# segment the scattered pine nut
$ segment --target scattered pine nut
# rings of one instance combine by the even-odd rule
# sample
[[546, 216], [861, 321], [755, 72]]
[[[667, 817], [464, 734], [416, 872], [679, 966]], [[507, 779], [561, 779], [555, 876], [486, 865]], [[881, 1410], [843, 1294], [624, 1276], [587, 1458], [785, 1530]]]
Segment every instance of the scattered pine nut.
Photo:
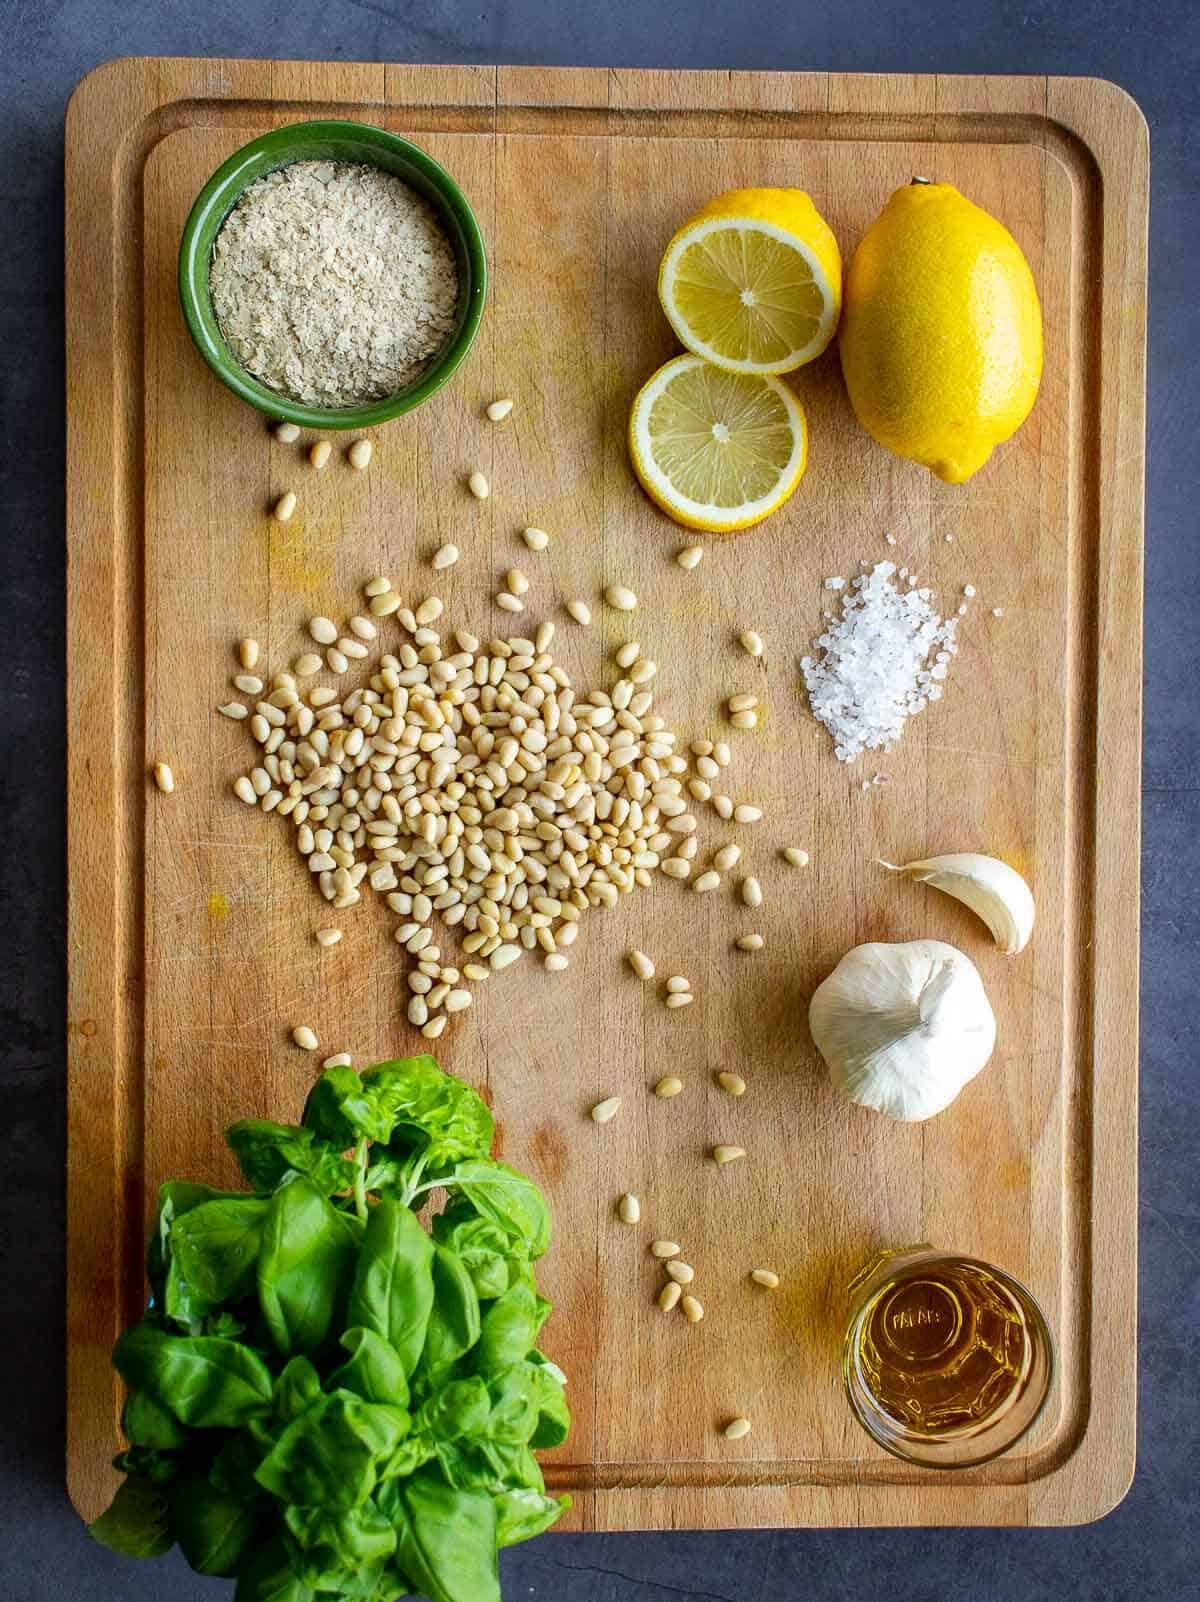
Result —
[[522, 953], [522, 949], [519, 945], [502, 944], [492, 951], [488, 960], [493, 971], [500, 971], [506, 968], [518, 959]]
[[620, 1199], [618, 1205], [618, 1216], [624, 1224], [635, 1225], [640, 1222], [641, 1216], [640, 1204], [638, 1198], [633, 1193], [625, 1193]]
[[369, 439], [363, 438], [357, 440], [351, 445], [347, 454], [349, 463], [353, 468], [359, 471], [365, 470], [370, 463], [373, 453], [373, 442]]
[[633, 591], [622, 585], [614, 584], [608, 586], [604, 592], [604, 599], [607, 605], [615, 610], [625, 612], [636, 610], [638, 603], [638, 597]]
[[338, 630], [331, 620], [322, 616], [313, 616], [308, 623], [308, 632], [314, 641], [323, 646], [333, 645], [338, 637]]
[[655, 967], [650, 958], [643, 952], [633, 948], [627, 954], [627, 962], [637, 977], [642, 980], [648, 980], [654, 977]]
[[739, 803], [734, 806], [733, 815], [735, 821], [743, 823], [754, 823], [762, 820], [763, 814], [762, 810], [758, 805], [747, 803]]
[[690, 861], [680, 856], [672, 856], [660, 862], [660, 870], [669, 877], [676, 879], [685, 879], [690, 875], [691, 869]]
[[364, 586], [364, 593], [369, 600], [386, 593], [391, 589], [390, 579], [381, 575], [369, 579]]
[[780, 1281], [779, 1275], [766, 1268], [754, 1268], [749, 1276], [754, 1283], [764, 1288], [772, 1290], [778, 1288]]
[[749, 693], [740, 693], [729, 698], [727, 705], [728, 711], [732, 714], [757, 708], [759, 703], [757, 696]]
[[1004, 617], [1004, 608], [997, 606], [992, 609], [992, 616], [997, 619]]
[[329, 441], [319, 440], [312, 444], [308, 453], [311, 466], [318, 471], [323, 470], [328, 463], [332, 452], [332, 447]]
[[175, 785], [173, 773], [169, 765], [163, 761], [157, 761], [153, 767], [153, 778], [158, 789], [164, 793], [170, 793], [174, 791]]
[[445, 1012], [451, 1014], [467, 1009], [472, 1005], [473, 998], [470, 990], [460, 989], [451, 989], [444, 999]]
[[640, 655], [640, 643], [636, 641], [629, 641], [618, 648], [614, 653], [614, 660], [617, 666], [624, 670], [629, 669], [637, 660]]
[[659, 1259], [669, 1259], [678, 1257], [681, 1249], [678, 1243], [672, 1241], [659, 1239], [651, 1243], [650, 1248], [652, 1255]]
[[240, 721], [248, 716], [247, 708], [241, 702], [230, 702], [218, 706], [217, 710], [223, 715], [236, 721]]
[[763, 894], [758, 880], [754, 876], [746, 875], [741, 882], [741, 897], [744, 904], [752, 908], [761, 907], [763, 900]]
[[671, 1099], [679, 1095], [684, 1087], [682, 1079], [674, 1075], [668, 1075], [661, 1078], [654, 1087], [654, 1095], [660, 1099]]
[[717, 1145], [712, 1150], [712, 1156], [715, 1163], [719, 1166], [724, 1166], [734, 1161], [744, 1158], [746, 1154], [745, 1149], [737, 1146], [727, 1145]]
[[690, 981], [682, 975], [672, 975], [666, 982], [667, 991], [671, 994], [689, 992], [691, 988]]
[[451, 542], [440, 547], [432, 558], [431, 563], [434, 570], [442, 571], [451, 567], [459, 560], [459, 548]]
[[658, 1297], [658, 1305], [663, 1312], [670, 1312], [679, 1304], [682, 1294], [682, 1286], [670, 1280], [660, 1291]]
[[726, 1439], [735, 1440], [743, 1438], [749, 1434], [752, 1427], [750, 1421], [744, 1417], [737, 1417], [732, 1420], [724, 1427], [723, 1434]]
[[750, 729], [756, 727], [758, 722], [758, 713], [753, 710], [741, 710], [730, 714], [729, 721], [731, 726], [740, 730]]
[[435, 1039], [439, 1037], [446, 1027], [447, 1019], [443, 1013], [427, 1021], [421, 1030], [422, 1036], [427, 1039]]
[[306, 1051], [316, 1050], [318, 1046], [318, 1039], [314, 1031], [306, 1025], [296, 1025], [292, 1031], [292, 1038], [297, 1047]]
[[327, 649], [325, 659], [329, 671], [338, 674], [344, 674], [349, 668], [349, 659], [340, 649], [331, 646]]
[[738, 641], [744, 651], [752, 657], [757, 658], [762, 657], [764, 650], [764, 644], [760, 635], [751, 629], [739, 633]]
[[666, 1262], [665, 1267], [668, 1276], [677, 1283], [683, 1285], [691, 1284], [695, 1276], [695, 1271], [690, 1265], [679, 1259], [675, 1258]]
[[540, 625], [535, 636], [535, 649], [540, 654], [546, 652], [553, 640], [555, 632], [555, 625], [547, 620]]
[[756, 951], [762, 949], [765, 943], [763, 935], [756, 933], [748, 933], [737, 938], [734, 943], [737, 948], [742, 951]]
[[670, 1009], [674, 1010], [682, 1008], [691, 1004], [695, 998], [690, 992], [677, 992], [666, 995], [666, 1006]]
[[566, 603], [566, 610], [573, 620], [582, 626], [588, 626], [591, 622], [591, 610], [582, 599], [576, 599]]
[[723, 793], [717, 793], [712, 796], [712, 805], [722, 819], [727, 821], [733, 817], [735, 809], [732, 799]]
[[297, 495], [290, 490], [283, 493], [275, 503], [272, 514], [275, 521], [282, 523], [289, 521], [294, 514], [297, 504]]
[[675, 562], [686, 571], [693, 571], [703, 557], [703, 547], [698, 545], [691, 545], [682, 548], [675, 554]]
[[327, 1069], [352, 1066], [352, 1054], [345, 1052], [341, 1052], [324, 1059], [322, 1063], [322, 1068]]
[[293, 422], [284, 421], [277, 424], [274, 430], [275, 437], [280, 443], [287, 444], [293, 443], [300, 437], [300, 427]]
[[319, 945], [325, 948], [330, 948], [342, 939], [343, 931], [335, 927], [324, 927], [316, 931], [315, 937]]
[[322, 665], [321, 657], [314, 653], [304, 653], [295, 659], [292, 670], [296, 677], [301, 678], [311, 677], [320, 672]]
[[722, 872], [726, 872], [732, 869], [740, 860], [741, 850], [739, 845], [731, 842], [716, 852], [713, 858], [713, 867]]
[[549, 535], [543, 530], [534, 526], [524, 528], [522, 535], [525, 544], [531, 551], [543, 551], [549, 544]]
[[499, 422], [507, 418], [514, 408], [514, 401], [510, 398], [498, 398], [489, 404], [486, 409], [486, 417], [493, 422]]
[[694, 1295], [684, 1295], [682, 1299], [682, 1310], [689, 1323], [698, 1323], [704, 1318], [704, 1307]]
[[242, 693], [257, 696], [263, 692], [263, 681], [255, 675], [242, 673], [235, 676], [232, 681], [236, 689]]
[[717, 889], [721, 882], [720, 874], [710, 870], [699, 876], [693, 883], [692, 888], [697, 893], [706, 893]]
[[719, 741], [714, 744], [713, 755], [719, 766], [723, 768], [728, 767], [731, 761], [731, 749], [727, 742]]
[[373, 617], [384, 617], [392, 615], [402, 607], [402, 599], [400, 595], [390, 591], [385, 591], [377, 594], [370, 599], [369, 610]]
[[259, 656], [259, 642], [252, 638], [244, 638], [239, 641], [238, 650], [239, 661], [243, 669], [250, 671], [256, 666]]
[[480, 471], [476, 470], [469, 475], [467, 486], [472, 496], [479, 500], [486, 500], [490, 493], [490, 486], [487, 477]]
[[549, 952], [543, 959], [543, 966], [546, 971], [553, 972], [565, 971], [569, 965], [569, 958], [560, 952]]
[[791, 865], [797, 868], [802, 868], [808, 865], [810, 860], [809, 853], [801, 848], [791, 847], [784, 847], [781, 852], [782, 857]]
[[506, 587], [513, 596], [522, 596], [529, 592], [530, 584], [528, 578], [518, 569], [513, 568], [508, 571], [505, 576]]
[[738, 1097], [744, 1094], [747, 1088], [745, 1079], [738, 1074], [730, 1071], [721, 1071], [716, 1074], [716, 1082], [721, 1089], [732, 1096]]
[[247, 776], [243, 775], [234, 780], [233, 791], [238, 798], [249, 805], [256, 806], [259, 798]]
[[621, 1105], [621, 1097], [613, 1096], [604, 1099], [591, 1107], [590, 1116], [593, 1122], [600, 1124], [608, 1122], [615, 1116]]
[[524, 612], [524, 603], [518, 596], [508, 591], [500, 591], [494, 597], [496, 604], [502, 609], [511, 613]]

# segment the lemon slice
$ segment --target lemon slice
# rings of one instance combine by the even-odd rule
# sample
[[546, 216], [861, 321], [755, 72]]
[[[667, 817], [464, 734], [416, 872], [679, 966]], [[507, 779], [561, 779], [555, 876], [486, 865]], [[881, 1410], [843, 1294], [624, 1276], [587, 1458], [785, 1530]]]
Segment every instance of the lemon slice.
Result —
[[675, 234], [660, 265], [659, 296], [664, 310], [680, 340], [689, 350], [724, 368], [741, 373], [776, 374], [790, 371], [822, 354], [836, 331], [841, 302], [841, 258], [835, 238], [807, 194], [800, 190], [761, 188], [730, 191], [713, 199]]
[[802, 408], [787, 386], [773, 377], [743, 375], [721, 370], [691, 354], [670, 360], [654, 374], [635, 398], [629, 422], [629, 448], [636, 475], [650, 498], [680, 525], [712, 532], [733, 532], [761, 521], [790, 497], [804, 472], [807, 458], [807, 426]]

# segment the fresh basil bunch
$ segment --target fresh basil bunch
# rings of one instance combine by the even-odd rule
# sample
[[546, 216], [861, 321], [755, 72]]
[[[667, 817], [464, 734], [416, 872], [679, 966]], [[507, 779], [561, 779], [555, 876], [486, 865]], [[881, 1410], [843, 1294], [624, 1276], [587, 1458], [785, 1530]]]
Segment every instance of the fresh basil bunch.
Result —
[[[197, 1572], [237, 1578], [235, 1602], [389, 1602], [411, 1591], [441, 1602], [499, 1602], [497, 1551], [548, 1529], [570, 1500], [549, 1497], [533, 1451], [561, 1444], [570, 1426], [562, 1372], [535, 1347], [550, 1305], [537, 1293], [532, 1266], [550, 1243], [546, 1201], [530, 1179], [489, 1157], [494, 1125], [477, 1094], [423, 1056], [369, 1068], [327, 1070], [310, 1094], [300, 1127], [249, 1119], [230, 1126], [226, 1137], [255, 1193], [223, 1192], [181, 1181], [164, 1184], [147, 1263], [153, 1298], [147, 1317], [117, 1340], [113, 1362], [130, 1389], [122, 1420], [129, 1447], [114, 1461], [127, 1477], [90, 1534], [116, 1552], [148, 1558], [178, 1545]], [[427, 1233], [415, 1214], [435, 1188], [449, 1197]]]

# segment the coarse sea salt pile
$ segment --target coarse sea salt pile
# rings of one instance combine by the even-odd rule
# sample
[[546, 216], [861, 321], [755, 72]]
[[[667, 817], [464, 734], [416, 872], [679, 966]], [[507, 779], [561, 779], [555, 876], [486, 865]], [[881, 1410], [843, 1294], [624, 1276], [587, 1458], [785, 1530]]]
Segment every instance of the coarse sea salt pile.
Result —
[[951, 658], [956, 654], [956, 618], [941, 619], [931, 604], [932, 590], [914, 587], [901, 592], [892, 580], [897, 566], [884, 560], [846, 586], [846, 580], [826, 580], [826, 588], [842, 591], [842, 613], [813, 644], [816, 655], [802, 657], [800, 665], [812, 712], [834, 737], [836, 758], [851, 762], [867, 749], [888, 749], [901, 735], [905, 721], [940, 698]]

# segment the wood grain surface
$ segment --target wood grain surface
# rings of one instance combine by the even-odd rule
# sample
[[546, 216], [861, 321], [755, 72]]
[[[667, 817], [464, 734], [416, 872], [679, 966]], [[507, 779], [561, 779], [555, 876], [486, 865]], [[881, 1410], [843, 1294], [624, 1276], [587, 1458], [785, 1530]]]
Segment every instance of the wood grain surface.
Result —
[[[403, 962], [386, 908], [368, 901], [340, 919], [346, 938], [323, 954], [311, 936], [324, 914], [283, 821], [243, 807], [229, 788], [252, 754], [246, 729], [220, 718], [239, 635], [256, 636], [276, 671], [298, 653], [309, 614], [350, 615], [377, 570], [411, 599], [436, 591], [453, 627], [513, 633], [489, 599], [514, 561], [533, 582], [525, 625], [554, 619], [557, 655], [581, 691], [613, 683], [612, 648], [633, 636], [659, 664], [658, 708], [683, 738], [719, 736], [723, 699], [753, 688], [766, 710], [759, 730], [733, 734], [732, 791], [763, 804], [764, 822], [738, 829], [700, 808], [703, 852], [737, 837], [766, 894], [760, 912], [659, 879], [612, 911], [589, 913], [564, 975], [525, 962], [493, 979], [437, 1046], [441, 1061], [490, 1096], [506, 1156], [548, 1190], [557, 1226], [543, 1285], [556, 1304], [546, 1346], [569, 1373], [575, 1430], [546, 1473], [576, 1498], [570, 1525], [593, 1528], [1080, 1522], [1111, 1508], [1128, 1486], [1134, 1455], [1139, 726], [1147, 148], [1141, 114], [1118, 89], [1098, 81], [125, 60], [97, 70], [74, 96], [67, 128], [68, 480], [70, 715], [69, 1484], [78, 1509], [93, 1516], [112, 1489], [120, 1395], [107, 1355], [119, 1327], [143, 1305], [143, 1227], [163, 1177], [233, 1178], [222, 1127], [237, 1115], [296, 1117], [319, 1062], [289, 1043], [298, 1021], [362, 1065], [421, 1046], [404, 1019]], [[809, 190], [848, 254], [893, 189], [917, 172], [951, 182], [1006, 222], [1030, 258], [1045, 310], [1047, 372], [1033, 417], [971, 483], [951, 488], [875, 446], [854, 424], [833, 352], [793, 376], [812, 428], [808, 476], [786, 509], [743, 538], [712, 542], [692, 575], [671, 560], [684, 538], [636, 490], [622, 437], [632, 394], [674, 345], [653, 293], [658, 256], [672, 229], [706, 197], [734, 184], [792, 184]], [[320, 478], [212, 377], [188, 342], [173, 283], [180, 228], [197, 189], [220, 161], [259, 130], [311, 114], [347, 115], [411, 135], [448, 167], [468, 194], [489, 243], [493, 289], [480, 338], [456, 381], [418, 412], [381, 430], [367, 474], [335, 460]], [[1031, 1285], [1057, 1334], [1057, 1386], [1027, 1450], [950, 1479], [892, 1461], [852, 1423], [838, 1372], [848, 1279], [874, 1247], [923, 1239], [993, 1260]], [[1000, 1023], [996, 1057], [947, 1113], [922, 1126], [896, 1126], [836, 1099], [806, 1034], [807, 996], [855, 942], [921, 936], [955, 942], [979, 965]], [[895, 752], [843, 768], [806, 710], [796, 670], [829, 605], [822, 579], [887, 556], [913, 567], [951, 609], [975, 585], [945, 699], [910, 725]], [[1004, 855], [1032, 879], [1040, 918], [1030, 950], [1005, 960], [966, 909], [872, 865], [968, 848]], [[658, 1312], [651, 1238], [682, 1242], [708, 1316], [696, 1327]], [[621, 962], [630, 944], [692, 980], [697, 1004], [674, 1013]], [[631, 620], [598, 604], [612, 580], [641, 596]], [[705, 1155], [718, 1140], [744, 1145], [748, 1160], [718, 1171]], [[749, 1092], [736, 1103], [712, 1086], [722, 1066], [744, 1073]], [[435, 583], [428, 556], [450, 538], [464, 557]], [[625, 1099], [618, 1118], [598, 1129], [585, 1110], [610, 1093]], [[266, 512], [284, 488], [298, 490], [298, 515], [281, 527]], [[530, 522], [553, 532], [547, 553], [528, 553], [516, 536]], [[173, 765], [176, 793], [158, 795], [146, 775], [159, 757]], [[640, 1229], [614, 1221], [623, 1190], [642, 1198]], [[578, 629], [561, 609], [575, 595], [593, 603], [594, 626]], [[649, 1093], [667, 1069], [687, 1082], [671, 1103]], [[517, 400], [500, 428], [481, 419], [496, 394]], [[734, 642], [750, 626], [768, 642], [756, 664]], [[783, 1277], [773, 1296], [746, 1281], [760, 1263]], [[477, 466], [494, 486], [485, 504], [463, 488]], [[754, 1432], [728, 1443], [718, 1426], [740, 1412]], [[784, 843], [812, 853], [803, 873], [780, 863]], [[731, 944], [753, 926], [768, 940], [754, 956]]]

